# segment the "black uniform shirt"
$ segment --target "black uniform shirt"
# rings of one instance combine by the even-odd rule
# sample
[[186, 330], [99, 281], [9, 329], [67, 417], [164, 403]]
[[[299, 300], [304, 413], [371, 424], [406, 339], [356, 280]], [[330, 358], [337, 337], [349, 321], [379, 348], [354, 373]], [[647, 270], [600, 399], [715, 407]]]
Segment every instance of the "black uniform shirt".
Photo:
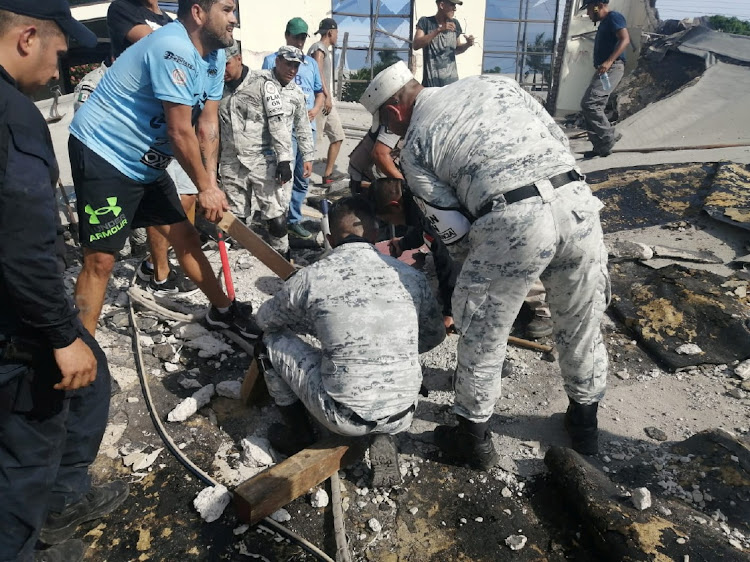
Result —
[[31, 338], [55, 348], [66, 347], [78, 337], [77, 312], [66, 294], [62, 277], [58, 271], [55, 244], [58, 220], [55, 187], [59, 172], [48, 127], [40, 112], [30, 99], [19, 91], [15, 81], [0, 65], [0, 340], [15, 335]]

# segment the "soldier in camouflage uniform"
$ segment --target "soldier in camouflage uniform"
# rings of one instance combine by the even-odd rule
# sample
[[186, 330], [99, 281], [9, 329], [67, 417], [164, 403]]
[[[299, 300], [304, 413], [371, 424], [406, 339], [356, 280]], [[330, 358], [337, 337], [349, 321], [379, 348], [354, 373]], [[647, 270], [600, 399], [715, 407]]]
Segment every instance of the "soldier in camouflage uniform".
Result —
[[[272, 70], [250, 71], [239, 62], [239, 76], [225, 75], [225, 91], [219, 108], [222, 147], [219, 166], [222, 187], [226, 193], [232, 211], [239, 216], [250, 218], [252, 194], [256, 196], [263, 220], [268, 221], [269, 244], [280, 253], [287, 254], [289, 249], [286, 219], [292, 190], [292, 128], [295, 127], [307, 174], [312, 171], [313, 140], [303, 92], [293, 80], [304, 54], [293, 46], [282, 46], [277, 53], [277, 66]], [[227, 62], [228, 74], [230, 68], [237, 67], [237, 58], [241, 56], [238, 48], [232, 47], [234, 54]]]
[[[264, 372], [268, 390], [283, 414], [287, 429], [273, 428], [270, 434], [272, 445], [283, 452], [291, 448], [292, 452], [312, 442], [312, 435], [305, 431], [305, 410], [322, 425], [334, 433], [351, 436], [399, 433], [410, 427], [422, 380], [422, 374], [418, 356], [441, 343], [446, 335], [439, 307], [424, 274], [390, 257], [382, 255], [373, 246], [377, 236], [377, 226], [373, 211], [364, 199], [350, 196], [332, 206], [329, 216], [331, 231], [329, 239], [334, 249], [328, 256], [294, 274], [274, 297], [259, 308], [255, 319], [262, 330], [272, 368]], [[302, 340], [292, 330], [308, 332], [320, 341], [320, 350]]]
[[424, 88], [415, 81], [401, 62], [377, 76], [360, 101], [375, 114], [382, 105], [390, 130], [405, 135], [401, 164], [412, 191], [436, 212], [435, 226], [451, 250], [467, 254], [453, 295], [453, 313], [460, 336], [455, 384], [455, 410], [460, 425], [438, 427], [435, 438], [443, 450], [487, 470], [497, 460], [487, 425], [501, 390], [501, 370], [511, 327], [531, 284], [540, 276], [548, 290], [561, 371], [570, 403], [565, 421], [575, 449], [589, 455], [598, 451], [597, 407], [605, 392], [608, 361], [599, 323], [609, 301], [609, 274], [599, 215], [601, 205], [577, 170], [564, 133], [539, 103], [509, 78], [489, 75], [468, 78], [439, 89]]

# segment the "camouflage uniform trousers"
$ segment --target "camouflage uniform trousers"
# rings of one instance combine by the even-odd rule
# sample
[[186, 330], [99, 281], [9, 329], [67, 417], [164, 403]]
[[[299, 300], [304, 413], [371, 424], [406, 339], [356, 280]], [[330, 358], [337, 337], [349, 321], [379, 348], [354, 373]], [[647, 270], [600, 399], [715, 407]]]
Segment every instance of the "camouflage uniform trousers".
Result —
[[505, 356], [508, 336], [521, 305], [534, 281], [541, 278], [547, 289], [564, 388], [569, 397], [583, 405], [600, 401], [605, 394], [608, 358], [600, 327], [601, 320], [610, 298], [610, 283], [599, 213], [602, 205], [585, 182], [573, 182], [554, 190], [548, 181], [536, 182], [542, 195], [508, 205], [500, 198], [491, 211], [473, 224], [469, 236], [469, 253], [457, 281], [452, 303], [456, 327], [461, 335], [458, 346], [458, 363], [454, 381], [456, 413], [474, 422], [484, 422], [490, 418], [501, 392], [501, 370]]
[[[219, 170], [222, 188], [226, 194], [231, 212], [240, 217], [252, 218], [252, 197], [255, 196], [263, 220], [267, 221], [287, 214], [291, 198], [293, 182], [291, 180], [283, 185], [279, 185], [275, 178], [277, 162], [274, 154], [261, 154], [249, 161], [236, 159], [220, 162]], [[279, 238], [269, 235], [269, 245], [282, 254], [288, 251], [289, 246], [287, 234]]]
[[268, 369], [264, 376], [270, 395], [278, 406], [287, 406], [301, 399], [309, 414], [328, 430], [337, 434], [356, 437], [374, 433], [396, 434], [407, 430], [412, 423], [413, 411], [393, 422], [373, 422], [368, 426], [347, 407], [334, 401], [325, 390], [321, 371], [322, 351], [310, 345], [289, 329], [282, 330], [265, 333], [264, 340], [273, 369]]

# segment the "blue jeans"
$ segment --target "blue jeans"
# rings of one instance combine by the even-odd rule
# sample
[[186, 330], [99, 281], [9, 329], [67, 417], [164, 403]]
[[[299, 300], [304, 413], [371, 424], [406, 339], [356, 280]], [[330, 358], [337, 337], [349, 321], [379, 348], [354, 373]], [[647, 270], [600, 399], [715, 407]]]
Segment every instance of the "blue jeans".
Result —
[[[295, 163], [293, 177], [293, 184], [291, 200], [288, 215], [288, 224], [295, 224], [302, 222], [302, 206], [307, 194], [309, 183], [309, 179], [304, 177], [303, 159], [301, 153], [298, 149], [296, 134], [292, 134], [292, 151], [295, 156]], [[313, 142], [315, 142], [315, 131], [313, 131]]]

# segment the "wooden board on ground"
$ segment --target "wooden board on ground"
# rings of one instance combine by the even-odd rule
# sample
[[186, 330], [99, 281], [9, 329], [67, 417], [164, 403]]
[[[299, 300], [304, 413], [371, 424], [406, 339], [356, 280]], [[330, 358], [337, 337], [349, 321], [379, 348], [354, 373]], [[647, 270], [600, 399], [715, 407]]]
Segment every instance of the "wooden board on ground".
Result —
[[241, 388], [240, 394], [242, 403], [246, 405], [258, 404], [266, 400], [269, 396], [264, 377], [260, 373], [256, 359], [253, 359], [245, 375]]
[[238, 516], [241, 520], [252, 525], [258, 522], [307, 492], [311, 488], [319, 484], [336, 472], [359, 459], [368, 440], [364, 439], [349, 439], [339, 436], [334, 436], [321, 441], [242, 483], [234, 491], [233, 497]]
[[217, 226], [228, 234], [282, 279], [285, 279], [295, 271], [294, 266], [272, 248], [259, 236], [255, 233], [234, 215], [230, 212], [225, 212], [222, 219]]

